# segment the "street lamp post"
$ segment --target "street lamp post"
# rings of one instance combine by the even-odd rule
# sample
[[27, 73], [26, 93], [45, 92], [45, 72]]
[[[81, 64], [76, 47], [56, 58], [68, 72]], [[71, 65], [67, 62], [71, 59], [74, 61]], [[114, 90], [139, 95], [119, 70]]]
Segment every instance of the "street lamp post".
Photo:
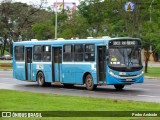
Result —
[[152, 5], [154, 1], [155, 0], [152, 0], [150, 6], [150, 24], [152, 21], [152, 16], [151, 18], [152, 10]]
[[[57, 26], [58, 16], [58, 12], [57, 9], [58, 11], [57, 6], [58, 8], [57, 4], [57, 0], [56, 1], [56, 5], [54, 6], [56, 6], [55, 19], [55, 39], [57, 39]], [[63, 1], [62, 5], [63, 3], [63, 13], [64, 11], [64, 0]]]
[[55, 19], [55, 39], [57, 39], [57, 0], [56, 1], [56, 6]]
[[63, 13], [64, 11], [64, 0], [63, 1]]
[[[152, 23], [152, 5], [154, 1], [155, 0], [152, 0], [150, 6], [150, 23]], [[151, 55], [152, 52], [152, 45], [150, 45], [150, 50], [149, 51]]]

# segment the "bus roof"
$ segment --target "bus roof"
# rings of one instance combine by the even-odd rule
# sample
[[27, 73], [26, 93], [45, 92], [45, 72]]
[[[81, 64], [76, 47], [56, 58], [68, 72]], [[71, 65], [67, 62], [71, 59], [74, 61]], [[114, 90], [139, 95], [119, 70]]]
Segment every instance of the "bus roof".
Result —
[[69, 44], [84, 44], [82, 43], [88, 44], [92, 43], [103, 44], [109, 44], [107, 43], [111, 40], [125, 40], [129, 39], [131, 40], [140, 39], [138, 38], [122, 37], [118, 37], [120, 38], [109, 38], [101, 39], [103, 38], [99, 39], [66, 39], [54, 40], [56, 39], [46, 40], [32, 41], [28, 41], [14, 42], [14, 45], [34, 45], [38, 44], [36, 45], [41, 44], [47, 45], [50, 44], [58, 45]]

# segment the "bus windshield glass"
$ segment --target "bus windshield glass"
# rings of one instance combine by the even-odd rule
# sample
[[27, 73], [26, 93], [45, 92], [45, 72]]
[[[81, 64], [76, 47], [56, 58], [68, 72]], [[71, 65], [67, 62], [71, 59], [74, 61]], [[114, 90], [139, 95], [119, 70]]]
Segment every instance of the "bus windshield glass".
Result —
[[141, 48], [139, 47], [113, 47], [109, 48], [109, 58], [108, 63], [109, 61], [109, 66], [116, 67], [138, 67], [142, 66], [141, 57]]

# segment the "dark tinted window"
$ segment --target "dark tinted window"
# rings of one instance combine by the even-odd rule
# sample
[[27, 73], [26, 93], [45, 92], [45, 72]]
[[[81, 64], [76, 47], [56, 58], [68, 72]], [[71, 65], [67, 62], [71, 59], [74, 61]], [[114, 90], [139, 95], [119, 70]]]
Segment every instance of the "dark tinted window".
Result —
[[42, 61], [47, 62], [47, 61], [51, 61], [51, 46], [46, 46], [48, 45], [44, 46], [43, 47], [43, 52], [42, 57]]
[[42, 46], [34, 46], [33, 54], [34, 52], [33, 56], [33, 60], [36, 61], [41, 61], [42, 57], [41, 59], [42, 55]]
[[32, 63], [32, 48], [30, 47], [25, 49], [27, 49], [27, 57], [26, 55], [27, 59], [26, 58], [27, 61], [25, 62], [30, 63]]
[[84, 55], [84, 53], [83, 44], [78, 44], [80, 45], [74, 45], [74, 61], [83, 61]]
[[15, 56], [15, 60], [18, 61], [24, 61], [24, 46], [15, 46], [14, 50]]
[[95, 49], [94, 45], [88, 44], [90, 45], [85, 45], [85, 52], [94, 52], [95, 50]]
[[73, 49], [72, 45], [64, 45], [63, 50], [63, 61], [72, 61], [73, 59], [73, 52], [72, 54]]
[[38, 45], [36, 46], [34, 46], [33, 55], [33, 60], [36, 61], [40, 61], [47, 62], [51, 61], [51, 46], [47, 45], [42, 46]]
[[78, 44], [80, 45], [75, 45], [75, 52], [79, 53], [83, 52], [83, 44]]
[[95, 61], [95, 46], [91, 44], [87, 45], [85, 45], [85, 61]]
[[54, 48], [54, 63], [62, 63], [62, 48]]
[[42, 51], [42, 46], [35, 46], [34, 48], [34, 52], [37, 53], [43, 52]]

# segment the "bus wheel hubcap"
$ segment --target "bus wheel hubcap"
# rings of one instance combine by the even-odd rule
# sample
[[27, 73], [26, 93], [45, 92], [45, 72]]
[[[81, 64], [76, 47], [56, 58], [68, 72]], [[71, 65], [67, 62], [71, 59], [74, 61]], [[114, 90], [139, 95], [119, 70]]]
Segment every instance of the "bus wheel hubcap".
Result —
[[40, 84], [42, 84], [43, 80], [43, 78], [40, 74], [39, 79]]
[[87, 83], [90, 88], [92, 85], [92, 79], [90, 78], [88, 78]]

